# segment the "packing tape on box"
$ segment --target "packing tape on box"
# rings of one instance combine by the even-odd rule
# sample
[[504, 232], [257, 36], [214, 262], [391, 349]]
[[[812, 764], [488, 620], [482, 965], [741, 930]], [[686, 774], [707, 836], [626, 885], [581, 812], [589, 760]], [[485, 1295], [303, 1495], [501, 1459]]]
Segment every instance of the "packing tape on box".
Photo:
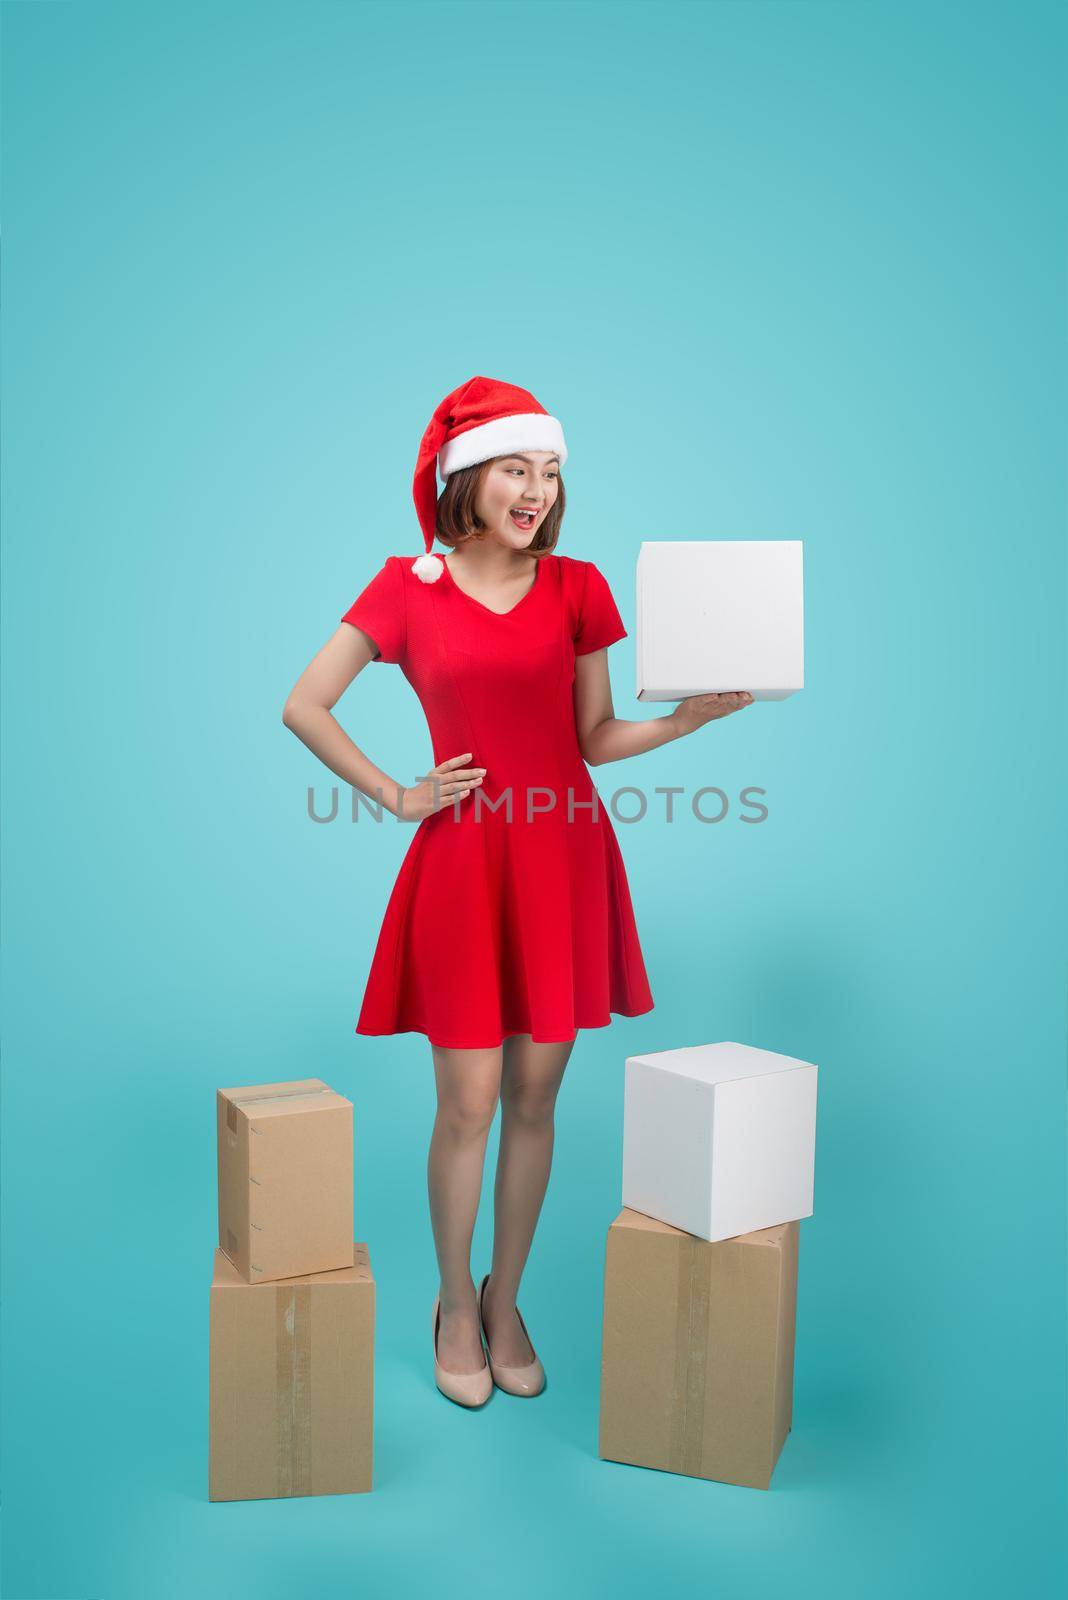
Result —
[[225, 1097], [227, 1101], [227, 1126], [230, 1132], [237, 1135], [237, 1107], [272, 1101], [284, 1098], [305, 1098], [324, 1095], [332, 1095], [340, 1100], [344, 1099], [331, 1088], [325, 1087], [318, 1089], [293, 1089], [255, 1095], [230, 1094]]
[[285, 1098], [299, 1098], [327, 1094], [333, 1095], [338, 1093], [329, 1087], [318, 1089], [301, 1089], [280, 1091], [267, 1094], [249, 1095], [231, 1095], [227, 1097], [232, 1103], [241, 1105]]
[[712, 1250], [709, 1244], [687, 1234], [678, 1241], [677, 1300], [675, 1343], [674, 1405], [672, 1415], [668, 1470], [688, 1475], [699, 1475], [702, 1467], [712, 1262]]
[[277, 1442], [276, 1464], [277, 1492], [280, 1496], [311, 1494], [311, 1284], [276, 1287], [275, 1328]]

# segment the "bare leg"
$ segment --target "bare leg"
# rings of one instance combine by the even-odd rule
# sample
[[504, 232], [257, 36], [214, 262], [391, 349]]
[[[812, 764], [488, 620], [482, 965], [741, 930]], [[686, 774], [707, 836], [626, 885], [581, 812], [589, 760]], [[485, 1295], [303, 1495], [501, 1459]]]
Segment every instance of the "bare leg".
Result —
[[447, 1371], [471, 1374], [484, 1366], [475, 1290], [470, 1267], [470, 1250], [481, 1189], [487, 1139], [499, 1099], [502, 1067], [502, 1046], [481, 1050], [432, 1048], [439, 1101], [428, 1156], [428, 1184], [432, 1225], [440, 1272], [441, 1319], [438, 1340], [438, 1360]]
[[535, 1357], [522, 1331], [514, 1310], [519, 1286], [548, 1183], [554, 1140], [554, 1110], [558, 1091], [574, 1042], [534, 1044], [529, 1035], [516, 1035], [504, 1040], [501, 1088], [501, 1132], [495, 1186], [495, 1231], [491, 1274], [483, 1304], [487, 1336], [496, 1361], [504, 1365], [527, 1366]]

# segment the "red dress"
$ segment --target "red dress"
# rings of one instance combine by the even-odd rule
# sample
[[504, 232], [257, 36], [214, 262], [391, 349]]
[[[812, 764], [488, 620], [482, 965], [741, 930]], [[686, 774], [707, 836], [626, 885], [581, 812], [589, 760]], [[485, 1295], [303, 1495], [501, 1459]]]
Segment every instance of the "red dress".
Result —
[[529, 1033], [535, 1042], [569, 1041], [579, 1029], [607, 1026], [612, 1013], [636, 1016], [653, 1008], [619, 843], [579, 749], [573, 704], [574, 658], [627, 636], [607, 582], [593, 563], [552, 553], [537, 559], [533, 587], [506, 613], [498, 614], [460, 589], [447, 565], [438, 579], [427, 584], [411, 571], [413, 556], [391, 556], [341, 619], [367, 634], [379, 651], [375, 660], [399, 664], [421, 702], [430, 730], [434, 764], [471, 750], [466, 766], [487, 768], [482, 784], [418, 822], [387, 905], [356, 1026], [357, 1034], [425, 1033], [434, 1045], [457, 1048], [496, 1047], [507, 1034]]

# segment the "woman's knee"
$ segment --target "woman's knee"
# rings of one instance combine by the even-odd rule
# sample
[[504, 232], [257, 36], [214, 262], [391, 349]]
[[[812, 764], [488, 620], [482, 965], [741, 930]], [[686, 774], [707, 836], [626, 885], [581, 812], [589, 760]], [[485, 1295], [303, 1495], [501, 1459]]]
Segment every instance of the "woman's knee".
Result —
[[495, 1115], [500, 1096], [501, 1074], [499, 1054], [464, 1053], [464, 1059], [457, 1059], [458, 1053], [447, 1053], [435, 1050], [438, 1092], [438, 1119], [457, 1137], [471, 1138], [487, 1133]]
[[574, 1046], [574, 1040], [559, 1044], [533, 1044], [528, 1036], [507, 1041], [502, 1069], [501, 1092], [502, 1118], [531, 1126], [544, 1126], [552, 1123], [556, 1102], [568, 1061]]
[[438, 1118], [456, 1138], [475, 1138], [487, 1133], [494, 1119], [499, 1097], [496, 1090], [467, 1087], [461, 1090], [439, 1097]]
[[536, 1082], [532, 1083], [513, 1082], [502, 1089], [501, 1101], [502, 1109], [502, 1119], [534, 1127], [542, 1127], [552, 1124], [559, 1085], [555, 1083]]

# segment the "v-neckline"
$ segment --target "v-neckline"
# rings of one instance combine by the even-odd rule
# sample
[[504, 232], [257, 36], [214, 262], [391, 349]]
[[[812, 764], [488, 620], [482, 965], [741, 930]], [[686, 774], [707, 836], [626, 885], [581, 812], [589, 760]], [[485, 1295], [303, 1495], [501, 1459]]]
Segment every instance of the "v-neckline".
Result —
[[461, 588], [444, 558], [442, 558], [443, 567], [455, 591], [465, 599], [478, 607], [489, 615], [503, 619], [512, 616], [531, 596], [539, 585], [541, 568], [547, 558], [543, 556], [535, 559], [535, 571], [534, 580], [527, 592], [508, 610], [504, 612], [495, 611]]

